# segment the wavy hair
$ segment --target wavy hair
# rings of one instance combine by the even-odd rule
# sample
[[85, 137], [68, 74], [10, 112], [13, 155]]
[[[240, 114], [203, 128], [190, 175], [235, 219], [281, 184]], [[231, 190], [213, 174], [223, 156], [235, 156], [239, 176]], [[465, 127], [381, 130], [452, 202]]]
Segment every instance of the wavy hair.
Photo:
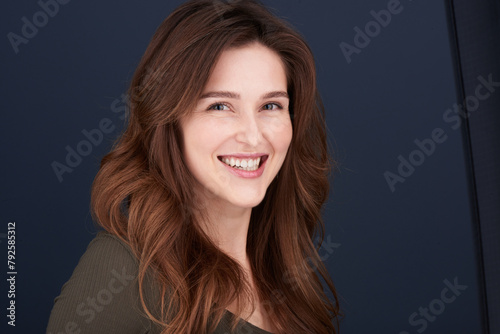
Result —
[[[105, 230], [121, 238], [131, 247], [139, 262], [138, 279], [141, 303], [147, 316], [163, 328], [163, 333], [210, 333], [216, 328], [228, 306], [233, 302], [239, 305], [232, 323], [234, 330], [245, 303], [261, 302], [278, 333], [337, 333], [339, 306], [332, 281], [318, 254], [318, 246], [311, 240], [319, 234], [321, 243], [325, 231], [320, 211], [328, 195], [330, 174], [332, 162], [328, 153], [324, 112], [317, 90], [314, 60], [310, 48], [299, 34], [257, 1], [220, 1], [196, 0], [186, 2], [169, 15], [157, 29], [136, 70], [129, 89], [130, 107], [127, 127], [108, 154], [104, 157], [92, 187], [91, 202], [93, 217]], [[238, 263], [218, 248], [203, 231], [196, 214], [203, 209], [193, 189], [196, 182], [183, 157], [180, 121], [197, 103], [221, 53], [228, 48], [242, 46], [254, 42], [258, 42], [276, 52], [285, 64], [293, 130], [293, 137], [281, 169], [270, 185], [262, 202], [252, 209], [247, 240], [247, 250], [259, 300], [250, 298], [248, 281]], [[153, 305], [145, 296], [148, 272], [152, 273], [157, 286], [158, 304]], [[328, 298], [326, 287], [334, 298]]]

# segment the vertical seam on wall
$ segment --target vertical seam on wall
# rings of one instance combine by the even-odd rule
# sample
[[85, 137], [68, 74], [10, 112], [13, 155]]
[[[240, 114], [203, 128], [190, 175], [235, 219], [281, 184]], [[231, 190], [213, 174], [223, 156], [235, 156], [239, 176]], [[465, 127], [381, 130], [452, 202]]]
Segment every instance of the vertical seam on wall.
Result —
[[[480, 305], [482, 321], [483, 333], [490, 334], [489, 325], [488, 300], [487, 296], [485, 276], [485, 270], [483, 252], [483, 240], [480, 222], [479, 207], [475, 175], [474, 160], [472, 148], [469, 122], [469, 118], [464, 119], [463, 140], [464, 150], [466, 153], [466, 165], [469, 171], [468, 184], [472, 194], [472, 198], [470, 202], [472, 206], [472, 223], [475, 235], [475, 239], [476, 258], [478, 266], [477, 274], [479, 278], [479, 288], [481, 301]], [[460, 55], [460, 45], [456, 20], [455, 9], [455, 0], [445, 0], [446, 11], [448, 19], [449, 34], [452, 52], [452, 58], [454, 62], [454, 69], [456, 77], [456, 84], [457, 96], [460, 103], [464, 102], [466, 96], [462, 66], [462, 61]], [[468, 113], [467, 104], [463, 104]]]

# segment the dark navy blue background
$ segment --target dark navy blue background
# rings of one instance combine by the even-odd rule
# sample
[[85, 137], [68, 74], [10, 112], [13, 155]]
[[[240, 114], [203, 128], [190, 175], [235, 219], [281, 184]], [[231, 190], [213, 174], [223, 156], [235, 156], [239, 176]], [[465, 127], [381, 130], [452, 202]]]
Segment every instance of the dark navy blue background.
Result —
[[[481, 333], [480, 295], [466, 157], [463, 152], [463, 130], [453, 130], [443, 119], [444, 112], [458, 101], [452, 51], [444, 1], [418, 0], [401, 0], [400, 11], [348, 64], [339, 46], [342, 41], [354, 45], [355, 26], [362, 27], [373, 19], [369, 12], [388, 8], [388, 0], [339, 1], [269, 0], [264, 2], [293, 24], [307, 39], [316, 57], [320, 89], [326, 107], [329, 136], [338, 164], [330, 198], [324, 212], [328, 248], [323, 249], [324, 260], [335, 282], [345, 315], [341, 328], [343, 333], [415, 333], [424, 326], [409, 324], [410, 315], [440, 298], [447, 279], [468, 287], [434, 319], [426, 323], [425, 333]], [[123, 127], [123, 103], [118, 103], [156, 27], [181, 1], [95, 1], [71, 1], [60, 7], [58, 13], [15, 53], [6, 35], [11, 32], [21, 35], [22, 17], [32, 18], [41, 8], [35, 0], [3, 3], [0, 25], [3, 36], [0, 52], [2, 71], [0, 132], [2, 143], [0, 224], [1, 257], [6, 258], [7, 223], [15, 220], [17, 241], [16, 328], [6, 327], [7, 286], [0, 291], [2, 328], [18, 333], [44, 332], [53, 302], [96, 231], [89, 212], [90, 187], [101, 159]], [[447, 139], [402, 183], [391, 190], [383, 176], [386, 171], [397, 173], [400, 155], [407, 159], [417, 147], [413, 140], [430, 138], [434, 128], [442, 128]], [[61, 183], [50, 165], [55, 161], [65, 164], [67, 145], [75, 150], [79, 142], [86, 139], [82, 131], [95, 129], [103, 119], [108, 119], [114, 128], [71, 173], [64, 173]], [[6, 266], [2, 265], [0, 271], [5, 279]]]

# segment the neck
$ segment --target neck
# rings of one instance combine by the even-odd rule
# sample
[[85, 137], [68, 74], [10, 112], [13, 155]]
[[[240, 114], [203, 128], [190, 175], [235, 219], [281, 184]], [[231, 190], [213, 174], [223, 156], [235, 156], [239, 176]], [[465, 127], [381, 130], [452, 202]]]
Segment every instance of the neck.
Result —
[[246, 268], [248, 264], [246, 249], [248, 231], [251, 213], [251, 208], [219, 207], [208, 212], [208, 222], [202, 224], [204, 231], [222, 251], [233, 258]]

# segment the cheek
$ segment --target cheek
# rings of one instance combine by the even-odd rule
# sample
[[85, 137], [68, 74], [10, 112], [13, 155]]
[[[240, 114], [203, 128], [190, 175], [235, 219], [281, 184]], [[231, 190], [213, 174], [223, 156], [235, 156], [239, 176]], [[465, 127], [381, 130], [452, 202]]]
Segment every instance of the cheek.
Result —
[[223, 136], [218, 126], [209, 120], [198, 119], [196, 120], [192, 120], [183, 124], [182, 129], [184, 145], [184, 154], [189, 160], [198, 159], [209, 159], [220, 143]]
[[276, 119], [268, 122], [266, 126], [268, 137], [273, 146], [276, 153], [286, 153], [290, 144], [293, 135], [293, 131], [291, 121], [288, 117], [287, 119]]
[[183, 130], [185, 141], [192, 143], [201, 142], [205, 139], [211, 138], [213, 132], [210, 127], [203, 123], [197, 120], [193, 120], [183, 126]]
[[184, 121], [181, 126], [182, 130], [183, 146], [183, 154], [187, 164], [188, 168], [195, 174], [193, 170], [193, 166], [195, 166], [195, 162], [199, 153], [202, 149], [200, 146], [196, 136], [194, 134], [198, 131], [198, 127], [196, 123], [192, 121]]

